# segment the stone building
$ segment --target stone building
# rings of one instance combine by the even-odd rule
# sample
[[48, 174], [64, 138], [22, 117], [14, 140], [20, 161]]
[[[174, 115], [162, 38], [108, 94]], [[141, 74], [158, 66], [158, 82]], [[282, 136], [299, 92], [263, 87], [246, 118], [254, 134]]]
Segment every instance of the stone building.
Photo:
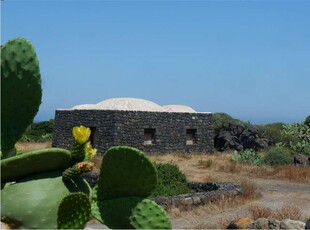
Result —
[[179, 105], [172, 105], [162, 106], [147, 100], [132, 98], [112, 98], [96, 104], [79, 105], [69, 109], [60, 109], [56, 110], [55, 119], [55, 125], [53, 143], [53, 147], [70, 148], [73, 141], [72, 134], [72, 127], [82, 125], [89, 127], [92, 131], [90, 140], [94, 148], [97, 148], [99, 153], [104, 153], [108, 148], [118, 145], [125, 145], [137, 148], [148, 153], [192, 152], [205, 153], [212, 152], [213, 148], [213, 140], [212, 117], [212, 113], [200, 113], [187, 106]]

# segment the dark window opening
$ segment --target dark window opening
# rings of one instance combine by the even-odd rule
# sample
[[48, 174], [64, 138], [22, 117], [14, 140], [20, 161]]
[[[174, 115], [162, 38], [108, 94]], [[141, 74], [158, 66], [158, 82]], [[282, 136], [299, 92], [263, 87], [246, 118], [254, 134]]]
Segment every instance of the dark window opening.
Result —
[[96, 127], [90, 127], [91, 132], [89, 140], [93, 148], [95, 148], [94, 143], [95, 145], [96, 135]]
[[195, 144], [196, 140], [196, 135], [197, 129], [187, 129], [186, 132], [186, 145], [191, 145]]
[[144, 145], [151, 145], [155, 144], [155, 135], [156, 129], [144, 129]]

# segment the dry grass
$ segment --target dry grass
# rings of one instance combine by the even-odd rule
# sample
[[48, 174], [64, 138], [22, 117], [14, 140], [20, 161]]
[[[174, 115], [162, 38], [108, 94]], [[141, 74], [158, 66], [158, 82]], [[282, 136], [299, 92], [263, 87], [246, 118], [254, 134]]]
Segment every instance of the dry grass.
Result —
[[260, 218], [273, 218], [279, 220], [283, 220], [288, 219], [304, 221], [305, 219], [306, 218], [302, 216], [302, 212], [301, 211], [298, 207], [294, 206], [287, 206], [277, 209], [273, 210], [269, 208], [256, 206], [254, 207], [250, 207], [248, 211], [255, 221], [256, 220]]
[[253, 218], [255, 220], [259, 219], [260, 218], [267, 218], [271, 217], [273, 212], [272, 211], [271, 209], [266, 207], [262, 207], [254, 206], [255, 207], [250, 207], [248, 210], [250, 214]]
[[209, 160], [199, 160], [198, 162], [198, 166], [201, 166], [199, 167], [203, 169], [210, 168], [212, 166], [213, 162], [213, 160], [211, 159], [207, 159]]
[[288, 206], [275, 210], [273, 213], [273, 218], [278, 219], [276, 220], [281, 220], [288, 219], [304, 221], [305, 219], [306, 218], [302, 217], [302, 214], [299, 208], [295, 206]]
[[308, 167], [304, 167], [300, 166], [298, 167], [291, 165], [287, 165], [289, 166], [280, 166], [275, 169], [278, 170], [278, 176], [284, 179], [284, 178], [289, 180], [292, 181], [301, 182], [305, 182], [309, 181], [310, 177], [310, 168]]
[[208, 203], [204, 205], [198, 206], [185, 206], [187, 205], [176, 207], [171, 207], [165, 208], [170, 218], [191, 218], [193, 219], [198, 216], [208, 215], [212, 215], [221, 213], [226, 210], [231, 209], [232, 209], [241, 205], [244, 205], [248, 201], [239, 196], [235, 197], [233, 197], [221, 196], [211, 202]]
[[90, 161], [94, 163], [93, 172], [98, 172], [99, 174], [100, 170], [102, 161], [102, 157], [100, 156], [94, 156], [92, 160]]
[[242, 165], [235, 162], [229, 162], [225, 164], [222, 164], [224, 163], [218, 165], [216, 169], [216, 171], [228, 173], [240, 173], [242, 170]]
[[[269, 166], [256, 166], [239, 164], [231, 160], [231, 155], [226, 153], [217, 153], [213, 154], [204, 155], [198, 154], [180, 154], [158, 155], [152, 155], [151, 159], [157, 162], [163, 163], [164, 162], [170, 162], [178, 165], [182, 171], [186, 174], [191, 181], [208, 181], [210, 177], [214, 179], [216, 174], [220, 173], [222, 177], [215, 178], [219, 181], [231, 180], [237, 180], [243, 177], [249, 178], [248, 177], [268, 179], [282, 179], [297, 182], [310, 183], [310, 167], [297, 167], [293, 165], [289, 165], [273, 167]], [[227, 172], [227, 175], [222, 175]]]
[[242, 188], [242, 192], [241, 197], [244, 199], [248, 200], [257, 199], [262, 197], [262, 194], [260, 190], [252, 181], [245, 179], [243, 179], [240, 183]]
[[41, 143], [37, 142], [17, 142], [15, 146], [16, 148], [20, 149], [24, 152], [27, 152], [40, 149], [49, 148], [52, 146], [52, 142], [45, 142]]

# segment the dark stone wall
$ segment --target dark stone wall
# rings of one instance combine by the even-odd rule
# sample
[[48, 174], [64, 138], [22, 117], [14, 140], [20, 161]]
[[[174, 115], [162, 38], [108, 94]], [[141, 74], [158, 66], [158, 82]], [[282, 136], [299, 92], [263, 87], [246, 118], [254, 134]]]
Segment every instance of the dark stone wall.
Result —
[[[117, 145], [128, 145], [139, 149], [148, 153], [190, 152], [206, 153], [213, 151], [213, 141], [212, 114], [208, 113], [180, 113], [133, 111], [91, 110], [57, 110], [55, 117], [55, 126], [53, 144], [54, 147], [58, 147], [69, 148], [73, 140], [71, 131], [74, 126], [81, 125], [95, 128], [93, 148], [97, 148], [99, 153], [104, 153], [110, 147]], [[144, 129], [156, 129], [152, 145], [144, 145]], [[186, 129], [197, 129], [193, 145], [186, 145]]]
[[94, 143], [92, 143], [93, 147], [98, 149], [98, 153], [103, 153], [107, 149], [113, 145], [110, 144], [114, 142], [115, 125], [114, 118], [114, 111], [85, 110], [56, 110], [55, 119], [55, 125], [52, 146], [55, 147], [59, 147], [69, 149], [73, 142], [72, 129], [73, 127], [83, 125], [91, 128], [95, 128], [95, 132], [91, 135], [94, 135]]

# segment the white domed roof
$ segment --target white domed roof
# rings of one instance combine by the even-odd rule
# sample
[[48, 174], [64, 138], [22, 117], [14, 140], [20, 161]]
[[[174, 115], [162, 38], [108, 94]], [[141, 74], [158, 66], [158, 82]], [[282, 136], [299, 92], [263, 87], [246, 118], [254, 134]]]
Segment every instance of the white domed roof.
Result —
[[196, 111], [190, 107], [189, 106], [181, 105], [165, 105], [161, 107], [167, 112], [181, 112], [196, 113]]
[[163, 112], [164, 110], [161, 106], [153, 102], [147, 100], [135, 98], [111, 98], [113, 99], [108, 99], [96, 104], [96, 108], [98, 109], [111, 110], [122, 110], [141, 111], [150, 111]]
[[121, 110], [140, 111], [149, 111], [164, 112], [164, 110], [162, 107], [155, 103], [147, 100], [135, 98], [111, 98], [98, 103], [99, 104], [92, 104], [78, 105], [73, 107], [72, 109], [87, 109], [108, 110]]
[[79, 105], [72, 107], [72, 109], [77, 110], [119, 110], [140, 111], [163, 112], [175, 112], [192, 113], [196, 113], [196, 111], [190, 107], [189, 106], [181, 105], [169, 105], [161, 106], [151, 101], [145, 100], [146, 99], [132, 98], [112, 98], [103, 101], [96, 104], [85, 104]]
[[82, 110], [87, 109], [96, 109], [96, 105], [94, 104], [80, 104], [82, 105], [78, 105], [71, 108], [74, 109], [78, 109]]

